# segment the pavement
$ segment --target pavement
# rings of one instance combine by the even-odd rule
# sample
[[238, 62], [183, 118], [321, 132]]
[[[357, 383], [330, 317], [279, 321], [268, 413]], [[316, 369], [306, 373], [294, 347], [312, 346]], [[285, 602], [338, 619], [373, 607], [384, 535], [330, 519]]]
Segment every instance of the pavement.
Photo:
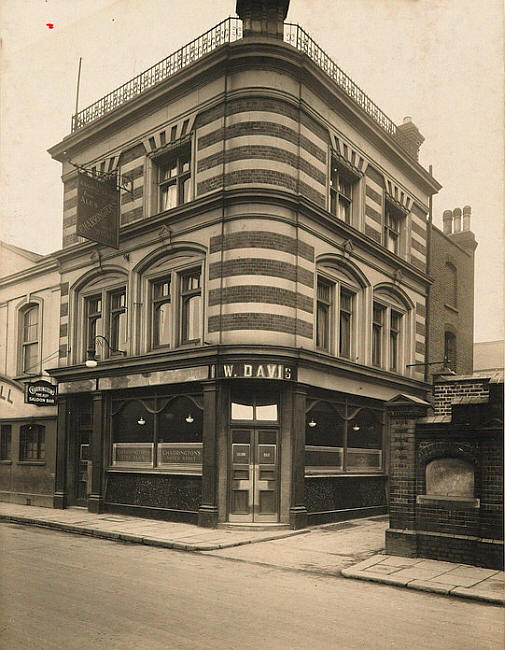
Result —
[[31, 525], [99, 538], [200, 553], [242, 562], [297, 571], [356, 579], [501, 605], [505, 604], [505, 572], [473, 566], [420, 558], [406, 558], [384, 554], [385, 531], [388, 526], [388, 516], [379, 516], [316, 526], [301, 530], [265, 526], [255, 529], [231, 526], [209, 529], [185, 523], [161, 521], [111, 513], [94, 514], [81, 507], [62, 510], [0, 502], [0, 520], [25, 525]]

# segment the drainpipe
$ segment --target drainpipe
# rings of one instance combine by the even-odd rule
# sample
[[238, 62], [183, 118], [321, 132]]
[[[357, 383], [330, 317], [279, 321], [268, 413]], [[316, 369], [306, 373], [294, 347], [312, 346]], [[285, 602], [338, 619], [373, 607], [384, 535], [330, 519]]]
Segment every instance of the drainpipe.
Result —
[[[431, 274], [432, 250], [431, 252], [432, 240], [432, 210], [433, 198], [430, 193], [429, 202], [428, 223], [427, 236], [426, 272], [428, 276]], [[427, 305], [425, 321], [425, 362], [429, 361], [430, 339], [430, 313], [431, 305], [430, 301], [431, 289], [431, 283], [427, 288], [427, 298], [426, 303]], [[429, 372], [429, 366], [425, 364], [425, 382], [428, 382]], [[429, 172], [432, 177], [432, 166], [430, 163], [429, 168]]]

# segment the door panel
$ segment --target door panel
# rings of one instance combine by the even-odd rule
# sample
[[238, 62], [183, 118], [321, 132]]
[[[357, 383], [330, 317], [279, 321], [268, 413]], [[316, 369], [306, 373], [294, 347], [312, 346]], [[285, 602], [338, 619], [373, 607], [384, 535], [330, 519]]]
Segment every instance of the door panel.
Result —
[[230, 509], [229, 520], [233, 522], [278, 522], [278, 431], [270, 429], [232, 429], [231, 434], [231, 469], [230, 492]]

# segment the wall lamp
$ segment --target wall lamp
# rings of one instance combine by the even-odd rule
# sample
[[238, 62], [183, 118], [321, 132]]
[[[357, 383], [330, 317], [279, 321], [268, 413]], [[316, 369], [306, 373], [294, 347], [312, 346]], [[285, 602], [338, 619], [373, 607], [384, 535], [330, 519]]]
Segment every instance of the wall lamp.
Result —
[[[96, 335], [93, 342], [96, 346], [97, 343], [101, 345], [106, 344], [109, 352], [116, 353], [126, 356], [126, 351], [117, 349], [112, 347], [109, 342], [107, 338], [101, 335]], [[87, 350], [88, 359], [85, 362], [86, 367], [91, 368], [95, 368], [98, 363], [95, 357], [96, 353], [96, 347]]]
[[308, 426], [312, 428], [316, 427], [317, 425], [317, 424], [312, 417], [311, 421], [308, 422]]

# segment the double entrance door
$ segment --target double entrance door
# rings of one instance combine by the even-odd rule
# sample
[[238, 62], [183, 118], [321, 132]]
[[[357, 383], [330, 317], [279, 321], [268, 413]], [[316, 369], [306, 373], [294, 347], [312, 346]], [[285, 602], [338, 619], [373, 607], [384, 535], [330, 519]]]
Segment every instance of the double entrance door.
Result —
[[231, 430], [230, 469], [230, 496], [229, 521], [246, 523], [275, 522], [279, 521], [279, 447], [278, 440], [279, 434], [278, 429], [254, 428], [235, 428]]

